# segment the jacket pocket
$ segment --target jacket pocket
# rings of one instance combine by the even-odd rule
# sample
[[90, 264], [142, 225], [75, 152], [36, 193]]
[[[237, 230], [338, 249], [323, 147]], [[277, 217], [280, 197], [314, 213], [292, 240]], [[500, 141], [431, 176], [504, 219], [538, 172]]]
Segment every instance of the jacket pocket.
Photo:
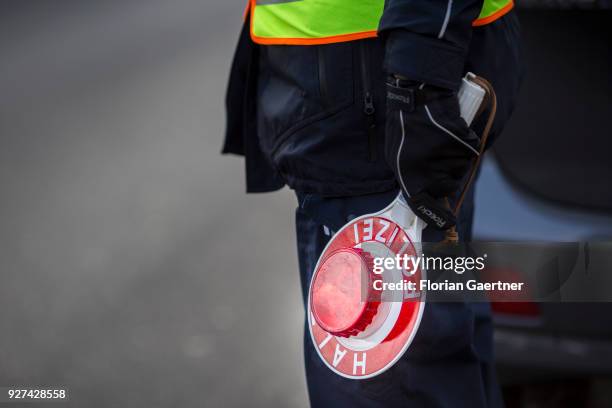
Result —
[[260, 63], [260, 74], [258, 84], [258, 131], [263, 149], [273, 156], [287, 139], [297, 131], [312, 123], [319, 121], [353, 104], [354, 93], [352, 43], [339, 43], [316, 46], [269, 46], [263, 47]]

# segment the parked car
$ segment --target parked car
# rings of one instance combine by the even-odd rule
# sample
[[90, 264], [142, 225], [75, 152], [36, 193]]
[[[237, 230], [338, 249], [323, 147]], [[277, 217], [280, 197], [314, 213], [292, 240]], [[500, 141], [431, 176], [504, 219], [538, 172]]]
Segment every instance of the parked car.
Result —
[[[511, 123], [484, 162], [476, 189], [474, 239], [484, 241], [612, 241], [612, 133], [609, 128], [612, 82], [610, 78], [610, 2], [530, 2], [530, 6], [553, 5], [552, 9], [524, 9], [520, 11], [528, 70], [520, 102]], [[542, 406], [597, 406], [596, 398], [610, 401], [612, 370], [612, 303], [493, 303], [496, 324], [495, 343], [500, 378], [505, 388], [509, 406]], [[546, 388], [544, 392], [523, 392], [533, 388], [535, 384]], [[561, 10], [559, 5], [570, 6], [578, 4], [582, 9]], [[607, 386], [593, 386], [603, 381]]]

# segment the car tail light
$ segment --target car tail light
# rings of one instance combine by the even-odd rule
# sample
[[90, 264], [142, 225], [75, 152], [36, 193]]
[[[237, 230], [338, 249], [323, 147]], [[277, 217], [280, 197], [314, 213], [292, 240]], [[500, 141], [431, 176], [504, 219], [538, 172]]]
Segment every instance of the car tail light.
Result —
[[540, 315], [540, 309], [538, 304], [533, 302], [523, 301], [525, 302], [493, 302], [491, 305], [494, 314], [499, 315], [508, 315], [526, 317], [536, 317]]

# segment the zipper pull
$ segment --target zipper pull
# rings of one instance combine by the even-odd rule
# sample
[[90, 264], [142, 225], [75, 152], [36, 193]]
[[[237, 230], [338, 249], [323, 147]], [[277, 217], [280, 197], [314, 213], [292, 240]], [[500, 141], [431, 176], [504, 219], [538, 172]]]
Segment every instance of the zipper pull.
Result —
[[366, 92], [365, 94], [364, 101], [364, 113], [367, 115], [372, 115], [375, 113], [375, 109], [373, 101], [373, 98], [370, 92]]
[[376, 146], [376, 138], [375, 131], [376, 125], [374, 117], [375, 109], [372, 94], [366, 91], [364, 99], [364, 113], [367, 118], [367, 127], [369, 150], [369, 161], [376, 161], [377, 157]]

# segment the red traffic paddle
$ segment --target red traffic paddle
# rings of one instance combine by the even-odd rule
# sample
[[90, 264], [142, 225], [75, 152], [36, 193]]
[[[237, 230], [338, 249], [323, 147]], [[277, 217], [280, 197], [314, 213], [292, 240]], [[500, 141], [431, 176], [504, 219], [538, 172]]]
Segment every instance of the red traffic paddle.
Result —
[[388, 207], [377, 213], [364, 215], [351, 221], [335, 234], [324, 250], [316, 266], [311, 285], [308, 305], [310, 334], [319, 355], [331, 370], [344, 377], [357, 379], [368, 378], [385, 371], [399, 359], [409, 346], [418, 328], [425, 304], [422, 294], [415, 290], [406, 289], [383, 290], [382, 285], [391, 283], [401, 285], [408, 281], [418, 282], [426, 277], [423, 270], [412, 271], [396, 268], [386, 269], [380, 275], [374, 272], [375, 258], [394, 258], [398, 255], [419, 256], [413, 243], [421, 241], [421, 233], [426, 224], [414, 215], [400, 195]]

